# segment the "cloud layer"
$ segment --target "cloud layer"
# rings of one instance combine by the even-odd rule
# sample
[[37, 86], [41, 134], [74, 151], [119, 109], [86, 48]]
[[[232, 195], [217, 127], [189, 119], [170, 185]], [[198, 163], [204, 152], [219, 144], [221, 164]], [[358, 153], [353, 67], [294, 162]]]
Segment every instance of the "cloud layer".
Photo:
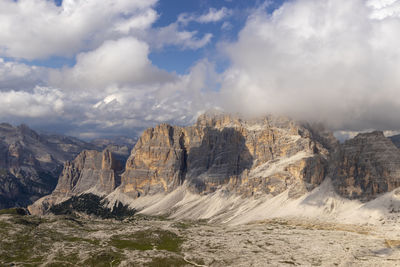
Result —
[[[184, 50], [199, 50], [210, 44], [217, 37], [209, 32], [193, 30], [194, 25], [210, 25], [214, 27], [217, 22], [230, 28], [235, 26], [227, 19], [236, 16], [233, 11], [224, 7], [218, 9], [210, 8], [204, 13], [183, 13], [171, 24], [155, 27], [154, 23], [160, 16], [155, 9], [157, 0], [88, 0], [84, 1], [64, 0], [60, 7], [48, 0], [3, 0], [0, 4], [0, 119], [47, 125], [54, 123], [68, 133], [85, 137], [138, 131], [161, 122], [168, 122], [183, 125], [192, 123], [199, 114], [210, 108], [221, 107], [229, 111], [255, 115], [270, 113], [281, 113], [301, 119], [323, 122], [333, 129], [357, 131], [371, 129], [399, 131], [400, 122], [396, 114], [400, 114], [400, 38], [397, 33], [400, 28], [400, 0], [295, 0], [286, 2], [270, 14], [268, 1], [252, 11], [234, 41], [219, 41], [217, 47], [229, 63], [223, 71], [215, 71], [220, 55], [205, 53], [203, 59], [193, 63], [186, 73], [181, 75], [161, 69], [150, 60], [152, 51], [159, 51], [171, 46]], [[32, 60], [49, 59], [55, 56], [72, 58], [74, 65], [58, 68], [36, 67]]]
[[[154, 8], [157, 0], [106, 0], [102, 1], [90, 0], [83, 1], [63, 0], [61, 6], [56, 6], [52, 1], [42, 0], [6, 0], [0, 2], [0, 119], [6, 121], [25, 122], [29, 124], [44, 125], [48, 129], [50, 124], [58, 120], [56, 127], [62, 122], [69, 133], [83, 137], [93, 137], [104, 134], [133, 132], [163, 122], [184, 124], [191, 123], [198, 113], [215, 105], [213, 94], [208, 92], [206, 79], [213, 68], [212, 64], [205, 60], [193, 64], [192, 68], [184, 75], [179, 75], [157, 68], [149, 59], [150, 50], [172, 45], [184, 49], [198, 49], [209, 43], [212, 34], [199, 35], [197, 31], [188, 31], [177, 22], [158, 28], [151, 27], [159, 16]], [[55, 68], [38, 67], [33, 64], [17, 62], [22, 60], [50, 59], [55, 56], [74, 58], [75, 64], [69, 67]]]
[[191, 14], [185, 13], [181, 14], [178, 18], [178, 22], [181, 23], [186, 24], [192, 21], [198, 22], [199, 23], [212, 23], [220, 21], [232, 15], [233, 11], [225, 7], [220, 8], [222, 9], [209, 8], [208, 12], [200, 15]]
[[116, 35], [120, 35], [131, 29], [142, 29], [148, 27], [154, 22], [156, 17], [151, 15], [153, 6], [157, 0], [108, 0], [100, 1], [90, 0], [86, 1], [64, 0], [61, 7], [56, 6], [53, 1], [35, 0], [5, 0], [0, 2], [0, 55], [8, 57], [30, 59], [45, 58], [49, 56], [72, 56], [83, 49], [88, 49], [97, 46], [105, 40]]
[[0, 113], [2, 116], [35, 118], [40, 117], [52, 117], [61, 116], [64, 108], [63, 95], [60, 90], [40, 87], [35, 87], [33, 92], [19, 91], [15, 91], [13, 90], [5, 92], [0, 92]]
[[363, 129], [400, 129], [400, 121], [397, 116], [400, 112], [400, 77], [398, 73], [400, 66], [400, 39], [397, 33], [400, 28], [398, 1], [328, 0], [298, 0], [285, 3], [270, 15], [262, 8], [254, 12], [248, 19], [246, 25], [240, 33], [237, 42], [223, 45], [232, 63], [230, 68], [224, 74], [222, 93], [225, 107], [230, 110], [240, 110], [251, 114], [266, 113], [283, 113], [303, 119], [321, 121], [336, 129], [364, 130]]

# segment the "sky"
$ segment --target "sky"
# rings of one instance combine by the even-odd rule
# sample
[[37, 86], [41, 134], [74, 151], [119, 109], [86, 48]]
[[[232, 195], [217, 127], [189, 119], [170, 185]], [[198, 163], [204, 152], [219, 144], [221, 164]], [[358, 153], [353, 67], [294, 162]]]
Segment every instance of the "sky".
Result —
[[198, 115], [210, 109], [217, 109], [254, 116], [269, 114], [283, 114], [297, 119], [324, 123], [328, 128], [341, 133], [373, 130], [400, 131], [400, 0], [292, 0], [288, 1], [234, 0], [0, 0], [0, 121], [16, 124], [24, 123], [40, 131], [61, 133], [87, 139], [117, 135], [136, 136], [145, 128], [164, 122], [180, 125], [188, 125], [194, 123]]

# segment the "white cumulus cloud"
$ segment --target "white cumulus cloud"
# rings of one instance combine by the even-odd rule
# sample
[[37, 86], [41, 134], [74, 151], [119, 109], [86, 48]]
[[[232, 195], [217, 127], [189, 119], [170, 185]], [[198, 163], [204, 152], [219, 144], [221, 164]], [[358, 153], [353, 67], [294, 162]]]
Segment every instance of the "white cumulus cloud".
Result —
[[99, 91], [114, 84], [117, 85], [135, 85], [152, 82], [164, 82], [173, 79], [173, 76], [159, 69], [152, 65], [148, 58], [149, 48], [147, 44], [132, 37], [119, 39], [115, 41], [111, 40], [105, 42], [99, 47], [94, 50], [87, 52], [78, 54], [77, 58], [77, 62], [73, 67], [52, 71], [50, 82], [54, 86], [72, 89], [84, 89], [88, 92]]
[[220, 21], [231, 15], [231, 10], [230, 10], [225, 7], [222, 8], [218, 10], [214, 8], [210, 8], [208, 12], [208, 13], [202, 15], [197, 18], [196, 21], [202, 23], [207, 23]]
[[[186, 49], [199, 49], [209, 44], [213, 35], [188, 28], [189, 21], [203, 23], [222, 22], [233, 13], [227, 9], [209, 9], [205, 14], [183, 14], [174, 23], [156, 28], [152, 25], [160, 15], [153, 9], [157, 1], [133, 0], [76, 1], [64, 0], [60, 7], [47, 0], [2, 0], [0, 4], [0, 118], [6, 121], [12, 117], [23, 120], [48, 122], [51, 117], [66, 129], [82, 129], [88, 137], [112, 131], [126, 132], [132, 129], [140, 129], [162, 122], [181, 124], [191, 124], [198, 114], [210, 108], [221, 106], [230, 111], [254, 114], [283, 113], [296, 118], [324, 122], [335, 130], [357, 131], [371, 129], [399, 131], [400, 95], [400, 38], [397, 33], [400, 28], [399, 0], [295, 0], [286, 2], [271, 14], [266, 11], [267, 3], [256, 10], [252, 10], [236, 41], [220, 43], [219, 48], [228, 58], [229, 64], [223, 73], [216, 73], [211, 52], [207, 53], [208, 58], [195, 62], [184, 76], [157, 68], [150, 60], [151, 52], [171, 45]], [[28, 65], [27, 60], [57, 56], [76, 58], [74, 65], [61, 68], [48, 68]], [[228, 21], [223, 28], [229, 27]]]
[[225, 7], [220, 8], [222, 9], [209, 8], [208, 12], [200, 15], [191, 13], [183, 13], [179, 15], [178, 20], [179, 23], [186, 24], [192, 21], [194, 21], [200, 23], [214, 23], [220, 21], [221, 21], [232, 15], [233, 11]]
[[0, 92], [0, 111], [1, 117], [9, 116], [10, 117], [21, 117], [36, 118], [53, 117], [62, 115], [64, 106], [63, 97], [64, 97], [62, 92], [56, 89], [41, 87], [35, 87], [33, 92], [17, 91], [12, 90]]
[[375, 14], [382, 8], [396, 7], [400, 1], [382, 1], [380, 6], [361, 0], [296, 0], [285, 3], [270, 15], [263, 9], [257, 10], [249, 17], [245, 26], [239, 34], [238, 42], [222, 45], [231, 61], [231, 65], [224, 74], [224, 81], [221, 89], [225, 107], [229, 110], [240, 110], [251, 114], [268, 113], [284, 113], [301, 119], [321, 121], [336, 129], [346, 129], [359, 130], [372, 128], [386, 130], [400, 128], [398, 116], [400, 112], [400, 77], [398, 73], [400, 66], [400, 38], [397, 33], [400, 28], [400, 18], [395, 16], [382, 16], [377, 19]]
[[146, 39], [154, 48], [159, 49], [163, 48], [164, 46], [173, 45], [180, 46], [184, 49], [191, 49], [195, 50], [201, 48], [205, 46], [210, 42], [213, 35], [210, 33], [206, 33], [200, 37], [198, 35], [198, 31], [193, 31], [179, 30], [179, 23], [172, 23], [170, 25], [156, 29], [146, 35]]
[[145, 85], [137, 86], [126, 86], [114, 88], [108, 88], [110, 93], [104, 96], [102, 99], [86, 109], [86, 116], [81, 124], [91, 124], [95, 125], [99, 128], [115, 127], [120, 129], [138, 127], [146, 127], [164, 122], [168, 122], [183, 125], [194, 122], [199, 114], [217, 105], [218, 92], [209, 88], [215, 88], [218, 78], [214, 68], [213, 64], [206, 60], [199, 62], [191, 68], [191, 71], [186, 75], [177, 76], [176, 79], [167, 82], [155, 84], [150, 83]]
[[153, 14], [152, 7], [157, 0], [104, 0], [100, 1], [92, 0], [81, 1], [71, 0], [63, 0], [61, 6], [56, 6], [53, 1], [39, 0], [1, 0], [0, 5], [0, 56], [29, 59], [46, 58], [50, 56], [72, 56], [83, 49], [87, 49], [96, 46], [115, 35], [128, 32], [131, 27], [145, 28], [152, 24], [156, 18]]
[[[1, 0], [0, 5], [0, 57], [31, 60], [40, 59], [45, 59], [55, 56], [71, 58], [82, 52], [89, 51], [98, 47], [107, 40], [115, 40], [127, 37], [139, 38], [151, 45], [159, 48], [165, 45], [173, 45], [180, 46], [186, 49], [197, 49], [207, 44], [211, 37], [210, 33], [198, 38], [196, 31], [188, 31], [179, 28], [173, 23], [168, 26], [157, 28], [152, 28], [153, 24], [159, 17], [154, 7], [158, 0], [87, 0], [83, 1], [69, 0], [63, 0], [61, 6], [56, 6], [55, 1], [41, 0]], [[227, 12], [226, 9], [209, 13], [209, 19], [215, 19], [219, 16], [223, 16]]]
[[32, 89], [32, 85], [42, 84], [47, 78], [47, 72], [44, 68], [33, 66], [29, 66], [25, 64], [11, 61], [6, 62], [4, 59], [0, 58], [0, 90], [26, 90]]

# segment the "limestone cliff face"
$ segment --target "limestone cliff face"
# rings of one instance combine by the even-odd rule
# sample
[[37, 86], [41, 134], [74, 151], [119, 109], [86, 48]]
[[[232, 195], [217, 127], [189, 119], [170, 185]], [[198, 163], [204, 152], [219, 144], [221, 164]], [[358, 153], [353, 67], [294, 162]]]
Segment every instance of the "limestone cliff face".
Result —
[[185, 132], [183, 128], [175, 127], [166, 124], [162, 124], [156, 127], [148, 129], [144, 132], [132, 151], [126, 165], [126, 170], [122, 177], [122, 183], [121, 188], [123, 192], [135, 196], [143, 194], [161, 192], [168, 192], [174, 189], [183, 182], [186, 170], [186, 159], [187, 151], [184, 144], [185, 140]]
[[335, 184], [339, 193], [344, 196], [350, 198], [357, 198], [363, 200], [369, 200], [375, 197], [379, 194], [391, 191], [400, 186], [400, 151], [389, 139], [384, 136], [382, 132], [373, 132], [358, 135], [354, 138], [345, 142], [342, 146], [336, 157], [332, 162], [335, 166], [332, 175], [335, 179]]
[[[187, 127], [180, 127], [164, 124], [145, 130], [128, 157], [127, 151], [119, 154], [121, 158], [116, 158], [118, 150], [90, 151], [82, 152], [74, 161], [66, 163], [58, 184], [52, 195], [43, 198], [29, 208], [32, 213], [39, 214], [46, 210], [49, 206], [71, 196], [86, 192], [104, 195], [110, 194], [111, 199], [128, 199], [126, 195], [132, 198], [159, 193], [168, 193], [183, 185], [194, 194], [209, 194], [219, 190], [245, 197], [265, 195], [276, 195], [288, 190], [289, 197], [295, 198], [316, 187], [327, 177], [332, 178], [336, 191], [344, 197], [368, 200], [400, 186], [400, 150], [380, 132], [362, 134], [340, 145], [330, 132], [326, 131], [320, 126], [297, 122], [285, 117], [271, 116], [255, 119], [245, 119], [237, 116], [221, 114], [206, 114], [199, 117], [195, 125]], [[127, 156], [126, 165], [122, 159]]]
[[209, 193], [223, 187], [233, 192], [248, 195], [266, 193], [277, 194], [297, 184], [297, 188], [310, 189], [321, 183], [325, 175], [328, 153], [328, 147], [317, 140], [322, 139], [334, 146], [334, 139], [330, 136], [318, 136], [306, 127], [287, 118], [271, 116], [255, 120], [246, 120], [230, 115], [205, 115], [200, 117], [195, 125], [190, 127], [173, 127], [165, 124], [146, 130], [134, 148], [127, 162], [126, 171], [122, 176], [121, 190], [125, 193], [135, 196], [160, 192], [169, 192], [186, 182], [193, 191], [199, 193]]
[[121, 174], [124, 170], [125, 162], [128, 152], [126, 147], [110, 146], [101, 152], [93, 150], [84, 150], [72, 161], [67, 161], [60, 176], [56, 187], [52, 194], [44, 197], [40, 199], [28, 208], [32, 214], [43, 214], [50, 206], [58, 203], [72, 196], [87, 192], [93, 193], [99, 195], [107, 195], [116, 189], [121, 184]]
[[120, 183], [118, 176], [123, 168], [122, 163], [116, 160], [111, 151], [106, 149], [102, 152], [85, 150], [78, 155], [76, 159], [70, 162], [66, 162], [62, 174], [61, 174], [56, 188], [53, 193], [56, 195], [69, 195], [78, 194], [90, 190], [94, 190], [101, 193], [107, 194], [112, 192]]

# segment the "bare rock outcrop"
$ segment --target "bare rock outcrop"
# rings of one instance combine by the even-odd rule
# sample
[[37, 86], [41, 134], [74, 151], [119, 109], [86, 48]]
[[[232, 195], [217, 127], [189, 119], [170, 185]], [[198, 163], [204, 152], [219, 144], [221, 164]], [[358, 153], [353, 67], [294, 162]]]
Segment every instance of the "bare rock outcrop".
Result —
[[184, 144], [185, 132], [183, 128], [179, 127], [173, 127], [166, 124], [162, 124], [154, 128], [147, 129], [142, 135], [135, 146], [130, 156], [127, 161], [125, 173], [122, 176], [121, 190], [125, 193], [135, 196], [142, 194], [162, 192], [168, 192], [174, 189], [183, 182], [186, 170], [186, 158], [187, 150]]
[[90, 190], [94, 190], [98, 192], [107, 194], [112, 192], [119, 184], [120, 182], [118, 177], [123, 169], [123, 163], [116, 160], [111, 151], [107, 149], [101, 152], [92, 150], [90, 151], [86, 150], [80, 153], [74, 161], [69, 161], [65, 163], [63, 171], [60, 177], [56, 188], [53, 193], [56, 195], [67, 195], [78, 194]]
[[101, 152], [93, 150], [84, 150], [72, 161], [67, 161], [59, 178], [58, 183], [55, 189], [51, 194], [40, 199], [32, 205], [28, 207], [29, 211], [33, 214], [43, 214], [51, 206], [61, 202], [73, 196], [85, 193], [91, 193], [97, 195], [107, 195], [116, 189], [121, 184], [121, 175], [124, 170], [125, 165], [125, 161], [128, 155], [127, 147], [110, 146]]
[[25, 125], [21, 125], [16, 127], [6, 123], [0, 123], [0, 208], [6, 208], [16, 206], [26, 206], [39, 198], [52, 192], [56, 186], [58, 177], [62, 170], [64, 162], [72, 159], [76, 157], [78, 153], [84, 149], [94, 149], [95, 146], [72, 137], [38, 134]]
[[171, 192], [185, 181], [194, 192], [206, 194], [223, 187], [240, 194], [251, 195], [262, 193], [277, 194], [295, 185], [305, 190], [310, 189], [321, 183], [324, 177], [329, 153], [328, 148], [316, 139], [322, 139], [335, 145], [333, 139], [329, 140], [330, 136], [319, 136], [301, 124], [287, 118], [271, 116], [253, 120], [246, 120], [237, 116], [222, 114], [206, 114], [200, 117], [194, 126], [186, 127], [175, 127], [163, 124], [145, 131], [134, 148], [127, 162], [126, 171], [122, 176], [121, 191], [132, 196], [162, 192]]
[[400, 150], [394, 145], [390, 139], [386, 138], [382, 132], [377, 131], [369, 133], [363, 133], [358, 135], [354, 138], [345, 142], [341, 147], [340, 150], [332, 161], [335, 169], [331, 175], [334, 179], [337, 191], [343, 196], [350, 198], [355, 198], [363, 200], [369, 200], [375, 198], [378, 194], [389, 192], [400, 186]]
[[205, 113], [193, 126], [182, 127], [163, 124], [145, 130], [128, 157], [127, 149], [117, 160], [117, 150], [91, 151], [82, 152], [74, 161], [66, 163], [58, 184], [52, 195], [43, 198], [29, 208], [32, 213], [43, 213], [48, 207], [69, 197], [87, 192], [103, 195], [109, 194], [109, 199], [128, 201], [142, 196], [160, 193], [169, 193], [182, 186], [193, 193], [205, 195], [218, 191], [239, 195], [243, 197], [270, 195], [275, 196], [287, 190], [290, 198], [296, 198], [320, 185], [326, 177], [331, 178], [335, 189], [340, 195], [349, 198], [356, 198], [363, 201], [372, 199], [383, 193], [391, 191], [400, 186], [400, 150], [381, 132], [361, 134], [341, 145], [331, 132], [327, 131], [320, 125], [311, 125], [280, 116], [270, 116], [254, 119], [248, 119], [234, 115]]

